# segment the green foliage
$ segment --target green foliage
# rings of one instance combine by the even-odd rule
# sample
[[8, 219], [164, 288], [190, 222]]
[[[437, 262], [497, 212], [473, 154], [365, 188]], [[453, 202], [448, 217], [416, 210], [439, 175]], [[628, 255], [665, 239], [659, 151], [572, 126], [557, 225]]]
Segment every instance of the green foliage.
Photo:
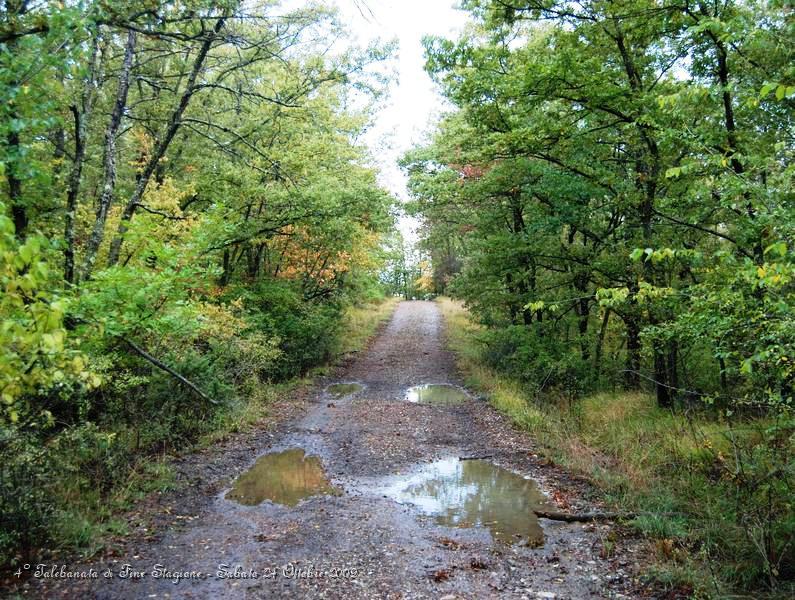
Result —
[[45, 426], [51, 424], [52, 414], [48, 409], [29, 404], [28, 397], [48, 392], [62, 394], [99, 385], [100, 379], [87, 368], [85, 357], [68, 343], [63, 321], [68, 301], [49, 291], [49, 270], [44, 251], [46, 243], [41, 237], [31, 237], [21, 244], [15, 239], [13, 222], [2, 212], [5, 207], [0, 202], [0, 320], [0, 397], [1, 401], [0, 425]]
[[576, 397], [589, 387], [592, 370], [590, 365], [582, 360], [579, 351], [557, 341], [537, 329], [529, 329], [520, 325], [515, 325], [502, 328], [489, 330], [479, 336], [479, 341], [484, 345], [483, 359], [486, 364], [523, 383], [535, 397], [557, 393]]
[[0, 466], [0, 558], [3, 564], [9, 564], [15, 559], [27, 559], [34, 555], [36, 549], [48, 543], [53, 535], [51, 524], [55, 509], [52, 502], [52, 482], [51, 475], [55, 468], [51, 454], [32, 437], [20, 435], [14, 431], [4, 428], [0, 430], [3, 460]]
[[305, 374], [310, 367], [327, 362], [336, 348], [341, 309], [339, 305], [315, 302], [305, 302], [298, 287], [289, 283], [275, 282], [263, 282], [245, 291], [244, 301], [254, 312], [252, 320], [256, 328], [276, 340], [279, 354], [268, 373], [269, 377], [278, 380]]
[[650, 395], [623, 392], [589, 395], [572, 402], [540, 401], [534, 391], [511, 375], [486, 364], [491, 349], [482, 345], [483, 331], [472, 324], [466, 311], [446, 299], [442, 304], [448, 327], [448, 338], [469, 384], [487, 394], [491, 403], [532, 434], [548, 457], [589, 479], [618, 510], [638, 514], [629, 524], [654, 542], [652, 572], [655, 585], [689, 588], [706, 597], [723, 597], [737, 586], [760, 591], [762, 586], [779, 588], [785, 595], [795, 557], [791, 541], [795, 524], [789, 491], [795, 483], [790, 459], [795, 448], [795, 425], [790, 418], [734, 419], [715, 420], [698, 414], [683, 415], [660, 409]]

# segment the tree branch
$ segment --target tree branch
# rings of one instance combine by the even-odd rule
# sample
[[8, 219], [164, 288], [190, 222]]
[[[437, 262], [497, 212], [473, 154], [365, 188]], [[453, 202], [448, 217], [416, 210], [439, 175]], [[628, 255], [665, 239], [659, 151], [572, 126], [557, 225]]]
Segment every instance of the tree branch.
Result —
[[209, 397], [194, 384], [164, 363], [149, 354], [130, 340], [121, 336], [116, 336], [126, 344], [137, 354], [158, 368], [169, 374], [191, 390], [203, 400], [215, 405], [219, 405], [219, 402]]

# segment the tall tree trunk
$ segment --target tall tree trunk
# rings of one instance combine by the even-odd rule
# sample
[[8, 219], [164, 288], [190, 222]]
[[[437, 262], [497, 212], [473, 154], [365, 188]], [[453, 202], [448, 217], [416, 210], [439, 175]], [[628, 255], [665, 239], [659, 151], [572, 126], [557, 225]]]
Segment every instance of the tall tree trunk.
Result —
[[602, 320], [598, 335], [594, 353], [594, 359], [593, 366], [597, 379], [601, 376], [602, 370], [602, 360], [604, 344], [610, 316], [612, 311], [610, 308], [606, 308]]
[[575, 272], [573, 280], [573, 287], [579, 297], [575, 302], [574, 309], [578, 319], [577, 323], [579, 343], [580, 347], [582, 360], [586, 363], [590, 360], [590, 347], [588, 343], [587, 336], [589, 324], [591, 301], [587, 294], [588, 290], [589, 276], [588, 272], [583, 270], [579, 270]]
[[222, 271], [221, 275], [219, 279], [219, 285], [222, 287], [226, 287], [230, 281], [231, 275], [230, 253], [229, 248], [225, 248], [223, 252], [223, 262]]
[[[635, 127], [642, 142], [635, 165], [635, 184], [641, 198], [638, 214], [644, 247], [654, 247], [652, 224], [658, 182], [660, 175], [660, 153], [652, 127], [636, 118]], [[630, 318], [625, 320], [627, 327], [627, 384], [633, 387], [639, 387], [640, 347], [640, 314], [632, 314]], [[634, 96], [644, 93], [642, 73], [638, 69], [628, 47], [618, 19], [614, 19], [615, 31], [614, 39], [622, 59], [629, 87]], [[661, 407], [668, 407], [671, 401], [670, 390], [668, 386], [665, 354], [659, 343], [655, 342], [652, 349], [657, 400]], [[643, 276], [646, 281], [655, 283], [655, 275], [651, 262], [646, 259], [643, 263]], [[638, 281], [630, 290], [631, 298], [638, 294]]]
[[718, 358], [720, 373], [720, 386], [721, 392], [724, 396], [728, 394], [728, 389], [727, 366], [724, 357], [720, 357]]
[[676, 340], [671, 340], [668, 345], [668, 364], [667, 368], [668, 372], [668, 380], [673, 389], [675, 395], [679, 386], [678, 359], [678, 344]]
[[[21, 160], [21, 146], [19, 132], [11, 126], [6, 136], [6, 162], [5, 177], [8, 187], [8, 194], [16, 236], [20, 241], [25, 239], [29, 220], [26, 207], [23, 202], [22, 193], [22, 181], [19, 175], [19, 170], [18, 166]], [[6, 18], [9, 28], [14, 29], [16, 18], [25, 12], [24, 2], [6, 2], [7, 14]], [[18, 122], [19, 116], [15, 104], [15, 100], [11, 99], [9, 103], [9, 111], [8, 118], [10, 123]], [[13, 55], [18, 44], [15, 38], [6, 43], [6, 51]], [[15, 88], [19, 87], [19, 82], [14, 78], [9, 83], [9, 87]]]
[[[715, 71], [720, 84], [724, 126], [726, 133], [726, 155], [729, 160], [732, 170], [739, 176], [745, 175], [745, 167], [738, 157], [740, 153], [730, 83], [730, 74], [728, 62], [728, 50], [726, 42], [708, 27], [705, 32], [715, 49], [717, 63]], [[720, 19], [718, 4], [713, 7], [704, 2], [698, 2], [698, 13], [686, 7], [687, 12], [697, 24], [704, 20]], [[755, 263], [759, 265], [763, 264], [764, 260], [763, 242], [760, 235], [752, 241], [752, 253]], [[743, 194], [746, 204], [746, 211], [751, 221], [756, 220], [756, 211], [751, 200], [750, 195], [747, 190]]]
[[621, 316], [625, 324], [626, 334], [626, 344], [627, 350], [625, 374], [625, 383], [628, 388], [632, 389], [636, 389], [640, 387], [640, 352], [641, 348], [640, 337], [640, 325], [638, 317], [634, 314], [630, 313]]
[[577, 306], [575, 310], [578, 316], [578, 334], [582, 360], [586, 363], [590, 360], [590, 349], [587, 338], [590, 313], [590, 304], [587, 298], [583, 298], [577, 301]]
[[84, 260], [81, 271], [80, 278], [85, 281], [91, 276], [97, 252], [104, 238], [104, 230], [108, 212], [113, 200], [116, 181], [116, 140], [121, 124], [129, 90], [131, 72], [136, 41], [135, 31], [129, 30], [125, 47], [125, 52], [122, 67], [120, 71], [116, 97], [109, 122], [106, 130], [103, 163], [103, 186], [96, 212], [95, 222], [87, 244]]
[[[20, 143], [19, 132], [12, 131], [7, 134], [7, 140], [8, 154], [13, 157], [8, 163], [6, 170], [6, 178], [8, 186], [8, 195], [10, 200], [12, 216], [15, 228], [16, 236], [21, 242], [26, 238], [29, 219], [26, 208], [22, 199], [22, 182], [18, 175], [18, 163], [20, 156]], [[18, 116], [15, 110], [10, 114], [11, 120], [16, 120]]]
[[60, 125], [53, 135], [53, 145], [54, 143], [53, 159], [55, 163], [54, 171], [55, 175], [60, 176], [62, 169], [62, 160], [66, 154], [66, 134], [63, 127]]
[[79, 191], [82, 169], [85, 157], [85, 143], [86, 123], [88, 116], [84, 110], [79, 109], [76, 105], [72, 105], [70, 109], [73, 115], [74, 123], [74, 160], [67, 187], [66, 208], [64, 231], [65, 240], [64, 257], [64, 280], [68, 283], [74, 283], [75, 231], [75, 225]]
[[[535, 266], [532, 260], [525, 251], [521, 250], [518, 259], [519, 272], [515, 287], [519, 300], [517, 311], [521, 310], [522, 321], [525, 326], [529, 326], [533, 319], [532, 311], [526, 306], [528, 293], [535, 290]], [[522, 237], [526, 231], [526, 225], [523, 215], [523, 208], [521, 200], [521, 192], [517, 188], [509, 193], [512, 222], [512, 234]], [[531, 278], [528, 286], [527, 277]], [[511, 316], [515, 318], [516, 314]]]
[[64, 230], [65, 239], [64, 258], [64, 280], [70, 284], [75, 282], [75, 225], [82, 171], [85, 160], [87, 129], [95, 97], [94, 89], [96, 85], [99, 53], [99, 31], [94, 33], [92, 48], [87, 77], [84, 82], [79, 106], [73, 104], [70, 108], [74, 121], [74, 153], [72, 167], [68, 181], [66, 199], [66, 210]]
[[178, 104], [170, 118], [164, 135], [156, 145], [142, 172], [135, 189], [123, 211], [117, 233], [111, 244], [108, 261], [109, 267], [118, 263], [124, 236], [127, 230], [128, 225], [141, 201], [149, 181], [181, 125], [181, 119], [196, 89], [196, 81], [204, 66], [206, 58], [213, 43], [224, 26], [227, 16], [218, 18], [212, 30], [205, 38], [194, 61], [182, 95]]
[[667, 374], [668, 374], [665, 354], [655, 346], [654, 353], [654, 363], [655, 381], [657, 405], [662, 408], [670, 408], [673, 404], [673, 397], [667, 383]]
[[[722, 101], [724, 112], [724, 124], [727, 135], [727, 153], [730, 158], [730, 163], [733, 170], [737, 175], [741, 176], [746, 172], [743, 163], [736, 157], [739, 150], [736, 129], [736, 125], [733, 108], [733, 102], [729, 85], [728, 55], [725, 43], [713, 34], [710, 33], [716, 47], [718, 62], [718, 76], [722, 91]], [[764, 264], [764, 256], [763, 243], [760, 236], [756, 236], [752, 243], [752, 250], [755, 262], [759, 265]], [[756, 219], [756, 212], [749, 193], [745, 191], [743, 195], [746, 201], [746, 210], [749, 217], [752, 221]]]

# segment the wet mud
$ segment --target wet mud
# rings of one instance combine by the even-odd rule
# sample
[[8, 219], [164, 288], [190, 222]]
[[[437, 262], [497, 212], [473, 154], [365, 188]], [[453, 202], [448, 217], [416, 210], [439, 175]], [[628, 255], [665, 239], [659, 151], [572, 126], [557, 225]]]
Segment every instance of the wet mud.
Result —
[[363, 385], [356, 383], [335, 383], [330, 385], [326, 388], [326, 392], [331, 396], [335, 398], [341, 398], [352, 395], [364, 389]]
[[535, 547], [543, 546], [544, 539], [543, 529], [533, 509], [551, 509], [548, 500], [533, 481], [494, 464], [487, 459], [469, 460], [449, 458], [426, 465], [416, 473], [399, 478], [385, 490], [385, 494], [399, 502], [417, 506], [423, 513], [433, 515], [436, 522], [444, 526], [468, 528], [475, 527], [487, 527], [495, 539], [508, 544], [521, 543]]

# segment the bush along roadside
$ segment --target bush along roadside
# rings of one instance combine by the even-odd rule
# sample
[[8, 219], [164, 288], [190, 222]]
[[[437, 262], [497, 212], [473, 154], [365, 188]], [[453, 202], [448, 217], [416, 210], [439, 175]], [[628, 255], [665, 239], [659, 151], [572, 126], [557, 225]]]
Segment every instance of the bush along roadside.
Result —
[[795, 475], [792, 466], [793, 449], [792, 424], [776, 416], [730, 419], [707, 410], [672, 411], [659, 408], [653, 395], [640, 392], [605, 392], [576, 397], [564, 392], [539, 393], [538, 387], [496, 368], [490, 360], [490, 333], [471, 321], [468, 311], [458, 302], [443, 297], [438, 301], [445, 316], [448, 342], [469, 384], [487, 395], [493, 405], [533, 436], [547, 458], [588, 479], [604, 501], [631, 517], [626, 523], [649, 540], [651, 562], [648, 579], [662, 588], [697, 597], [725, 597], [744, 592], [759, 597], [792, 597], [795, 562], [792, 543], [795, 526], [792, 503]]

